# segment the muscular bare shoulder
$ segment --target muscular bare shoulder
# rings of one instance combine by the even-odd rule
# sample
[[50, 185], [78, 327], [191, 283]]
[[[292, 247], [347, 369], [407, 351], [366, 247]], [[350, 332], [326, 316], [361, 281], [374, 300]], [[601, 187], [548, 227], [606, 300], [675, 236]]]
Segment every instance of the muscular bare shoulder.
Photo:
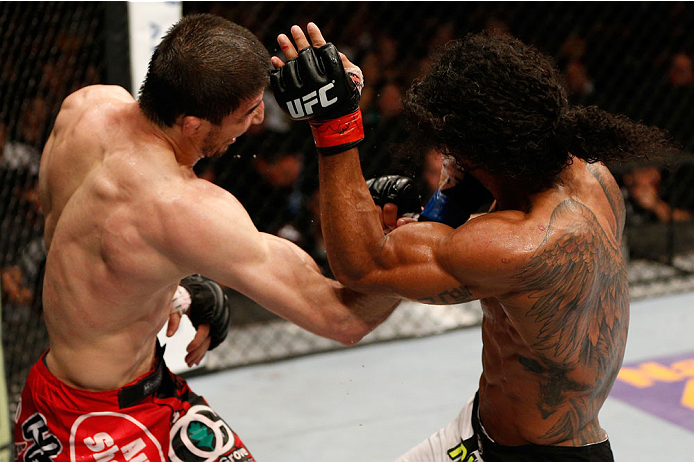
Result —
[[[53, 150], [55, 144], [67, 143], [71, 145], [88, 139], [98, 130], [105, 132], [103, 116], [108, 114], [109, 110], [121, 103], [134, 103], [133, 99], [127, 91], [117, 86], [94, 85], [82, 88], [69, 95], [63, 102], [55, 122], [53, 130], [44, 151], [50, 154]], [[72, 147], [67, 151], [73, 151]]]
[[508, 316], [515, 320], [517, 328], [531, 345], [539, 351], [551, 353], [554, 358], [564, 358], [568, 355], [591, 354], [597, 341], [622, 335], [628, 303], [628, 288], [625, 269], [617, 243], [603, 227], [591, 208], [575, 199], [568, 198], [553, 206], [542, 239], [527, 255], [521, 269], [508, 280], [511, 289], [506, 296], [499, 297]]
[[86, 105], [92, 105], [115, 100], [115, 101], [132, 102], [133, 100], [132, 96], [122, 87], [110, 85], [93, 85], [79, 89], [68, 96], [63, 102], [60, 110], [67, 109], [65, 110], [77, 109]]
[[441, 260], [449, 272], [459, 280], [467, 282], [478, 288], [478, 298], [500, 295], [510, 290], [513, 276], [523, 270], [533, 252], [542, 242], [548, 225], [527, 214], [517, 211], [504, 211], [485, 214], [470, 220], [464, 225], [458, 228], [443, 240], [439, 251]]
[[[580, 290], [589, 292], [595, 288], [594, 284], [608, 283], [615, 278], [623, 278], [619, 245], [611, 230], [605, 227], [601, 208], [591, 203], [585, 203], [571, 197], [556, 197], [548, 193], [547, 197], [535, 204], [530, 212], [508, 211], [490, 213], [473, 219], [453, 232], [441, 243], [440, 258], [450, 273], [460, 280], [479, 287], [480, 296], [505, 297], [503, 295], [542, 291], [565, 294], [567, 290]], [[605, 273], [598, 280], [594, 279], [597, 272]]]
[[621, 240], [621, 234], [625, 224], [626, 211], [622, 193], [616, 181], [607, 167], [599, 162], [592, 164], [587, 164], [586, 168], [599, 184], [606, 199], [609, 204], [610, 211], [614, 219], [616, 228], [615, 233], [618, 240]]
[[253, 246], [259, 242], [255, 237], [258, 233], [246, 211], [238, 200], [227, 191], [205, 180], [186, 176], [178, 178], [161, 179], [153, 187], [154, 212], [147, 219], [151, 221], [147, 228], [152, 242], [182, 268], [196, 272], [204, 272], [207, 265], [216, 264], [221, 268], [220, 261], [227, 265], [233, 261], [237, 262], [256, 251]]
[[[105, 136], [115, 124], [103, 120], [103, 114], [108, 112], [104, 107], [112, 107], [114, 102], [123, 105], [129, 101], [134, 101], [124, 89], [114, 86], [97, 85], [82, 88], [68, 96], [63, 102], [50, 136], [44, 148], [41, 163], [39, 179], [39, 188], [42, 206], [47, 219], [47, 238], [61, 213], [62, 209], [90, 172], [103, 158], [105, 150]], [[64, 173], [69, 169], [70, 175]]]

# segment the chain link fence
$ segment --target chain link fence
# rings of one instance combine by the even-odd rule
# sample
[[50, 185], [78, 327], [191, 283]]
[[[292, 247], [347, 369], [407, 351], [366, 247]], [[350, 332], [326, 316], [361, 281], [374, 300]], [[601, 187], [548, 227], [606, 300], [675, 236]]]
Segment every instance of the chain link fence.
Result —
[[[396, 156], [398, 142], [405, 138], [400, 99], [407, 87], [426, 67], [432, 50], [452, 39], [485, 29], [514, 35], [555, 57], [574, 104], [593, 104], [669, 130], [684, 149], [682, 157], [667, 164], [646, 163], [612, 167], [628, 203], [627, 246], [632, 298], [694, 289], [694, 227], [691, 216], [694, 206], [693, 118], [694, 96], [694, 5], [686, 3], [473, 2], [183, 2], [183, 13], [210, 12], [223, 16], [251, 29], [274, 55], [280, 53], [274, 39], [279, 32], [287, 32], [292, 25], [316, 21], [328, 39], [363, 69], [367, 86], [361, 99], [367, 137], [360, 150], [365, 177], [400, 172], [415, 177], [425, 201], [437, 182], [440, 160], [433, 156]], [[2, 269], [2, 330], [10, 402], [14, 409], [27, 372], [48, 344], [41, 315], [42, 217], [36, 199], [36, 176], [41, 151], [63, 98], [76, 89], [89, 84], [119, 82], [109, 70], [107, 48], [122, 40], [122, 30], [106, 33], [114, 11], [101, 2], [1, 2], [0, 7], [0, 262]], [[265, 122], [240, 139], [224, 157], [198, 164], [197, 173], [230, 191], [244, 204], [258, 228], [294, 241], [312, 255], [330, 275], [321, 236], [317, 199], [317, 162], [308, 127], [287, 121], [269, 93]], [[314, 336], [274, 316], [243, 297], [228, 290], [234, 309], [231, 334], [222, 346], [210, 354], [203, 372], [340, 348], [337, 343]], [[364, 343], [433, 334], [479, 323], [481, 316], [477, 303], [435, 307], [406, 302], [390, 319], [366, 338]]]
[[103, 4], [92, 2], [74, 4], [55, 2], [1, 2], [0, 7], [0, 263], [2, 293], [2, 338], [5, 351], [5, 368], [11, 413], [15, 408], [29, 369], [47, 347], [48, 339], [41, 313], [41, 277], [45, 255], [43, 243], [43, 217], [38, 204], [37, 179], [41, 152], [61, 103], [66, 96], [83, 86], [103, 82], [103, 37], [100, 33], [103, 23]]

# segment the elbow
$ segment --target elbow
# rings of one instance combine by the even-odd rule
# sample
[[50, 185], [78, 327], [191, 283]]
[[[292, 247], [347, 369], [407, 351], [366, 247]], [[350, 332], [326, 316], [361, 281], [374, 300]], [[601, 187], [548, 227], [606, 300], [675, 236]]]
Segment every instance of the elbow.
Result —
[[321, 330], [318, 334], [335, 341], [345, 346], [353, 346], [359, 342], [376, 327], [379, 323], [372, 320], [363, 315], [359, 315], [352, 312], [347, 313], [334, 314], [325, 318]]
[[356, 344], [364, 338], [369, 333], [373, 330], [373, 328], [361, 323], [356, 322], [344, 327], [335, 332], [333, 332], [332, 339], [345, 346], [352, 346]]

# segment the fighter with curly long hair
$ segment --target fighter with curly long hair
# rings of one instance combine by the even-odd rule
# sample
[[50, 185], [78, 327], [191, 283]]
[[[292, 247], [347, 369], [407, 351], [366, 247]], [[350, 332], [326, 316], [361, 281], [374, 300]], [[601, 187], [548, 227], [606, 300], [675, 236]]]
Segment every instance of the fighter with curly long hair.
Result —
[[[430, 71], [410, 88], [405, 103], [411, 122], [411, 133], [422, 153], [431, 145], [446, 155], [440, 188], [421, 213], [430, 222], [405, 223], [384, 235], [381, 218], [392, 228], [395, 217], [392, 203], [379, 210], [361, 174], [357, 145], [362, 135], [358, 103], [358, 84], [349, 92], [350, 82], [359, 81], [359, 71], [343, 56], [348, 78], [315, 24], [309, 24], [308, 31], [313, 48], [298, 26], [291, 29], [299, 53], [285, 34], [277, 39], [289, 61], [272, 58], [277, 69], [271, 81], [278, 101], [297, 105], [311, 101], [311, 125], [320, 157], [320, 198], [322, 225], [331, 268], [340, 282], [360, 292], [385, 294], [432, 304], [453, 304], [479, 299], [482, 307], [482, 371], [477, 392], [451, 423], [402, 456], [398, 461], [612, 461], [613, 455], [607, 435], [597, 416], [617, 376], [625, 350], [629, 318], [628, 285], [621, 245], [626, 212], [620, 189], [605, 163], [667, 153], [673, 149], [664, 132], [600, 110], [570, 105], [553, 62], [534, 48], [508, 36], [476, 35], [451, 43], [436, 56]], [[494, 202], [490, 212], [467, 218], [476, 207], [481, 187], [493, 194]], [[403, 182], [375, 181], [394, 202]]]

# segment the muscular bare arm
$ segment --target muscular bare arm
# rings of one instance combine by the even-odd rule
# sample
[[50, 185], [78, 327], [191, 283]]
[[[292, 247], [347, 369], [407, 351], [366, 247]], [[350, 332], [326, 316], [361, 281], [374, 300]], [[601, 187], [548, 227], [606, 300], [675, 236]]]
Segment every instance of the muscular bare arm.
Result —
[[413, 223], [402, 226], [387, 235], [383, 234], [377, 208], [374, 204], [362, 175], [357, 149], [339, 154], [320, 157], [321, 209], [323, 231], [332, 270], [340, 281], [359, 290], [378, 292], [434, 304], [458, 303], [499, 294], [506, 290], [513, 272], [519, 269], [525, 255], [522, 247], [517, 247], [517, 231], [512, 216], [501, 218], [502, 214], [489, 214], [474, 219], [458, 229], [436, 223]]
[[[457, 303], [494, 294], [500, 290], [503, 272], [490, 263], [503, 251], [503, 247], [490, 240], [490, 228], [494, 228], [494, 234], [503, 235], [503, 220], [488, 218], [477, 220], [475, 226], [466, 226], [456, 229], [437, 223], [419, 223], [402, 226], [384, 237], [379, 214], [363, 178], [357, 150], [353, 149], [333, 155], [320, 155], [320, 196], [323, 232], [326, 241], [331, 268], [339, 280], [352, 288], [404, 298], [416, 299], [429, 303]], [[310, 22], [306, 28], [311, 42], [297, 25], [290, 30], [296, 49], [287, 35], [279, 34], [278, 42], [288, 60], [297, 58], [298, 52], [312, 45], [319, 50], [327, 43], [316, 25]], [[284, 81], [280, 70], [274, 87], [281, 97], [290, 79]], [[346, 69], [356, 67], [342, 54], [342, 63]], [[281, 59], [273, 57], [272, 62], [279, 70], [285, 65]], [[317, 128], [318, 133], [329, 132], [330, 128]]]
[[316, 334], [348, 344], [355, 343], [388, 317], [399, 301], [383, 296], [364, 295], [348, 289], [336, 281], [324, 277], [315, 263], [305, 252], [291, 242], [269, 234], [258, 232], [244, 208], [227, 192], [208, 182], [198, 179], [186, 182], [184, 194], [178, 195], [165, 205], [160, 217], [163, 233], [153, 237], [164, 253], [170, 254], [184, 273], [200, 273], [246, 295], [270, 311]]

